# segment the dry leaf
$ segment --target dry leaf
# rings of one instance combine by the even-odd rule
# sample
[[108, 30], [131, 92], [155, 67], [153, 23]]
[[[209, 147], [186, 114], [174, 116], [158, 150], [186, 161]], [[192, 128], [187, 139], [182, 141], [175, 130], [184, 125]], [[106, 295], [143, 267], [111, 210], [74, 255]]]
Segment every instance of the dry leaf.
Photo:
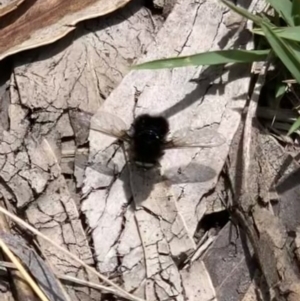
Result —
[[105, 15], [114, 11], [128, 3], [131, 0], [70, 0], [66, 1], [62, 0], [57, 1], [43, 0], [32, 1], [28, 0], [21, 3], [12, 3], [14, 10], [9, 13], [3, 11], [0, 20], [0, 61], [8, 56], [19, 52], [55, 42], [66, 35], [71, 31], [75, 29], [75, 25], [81, 21]]

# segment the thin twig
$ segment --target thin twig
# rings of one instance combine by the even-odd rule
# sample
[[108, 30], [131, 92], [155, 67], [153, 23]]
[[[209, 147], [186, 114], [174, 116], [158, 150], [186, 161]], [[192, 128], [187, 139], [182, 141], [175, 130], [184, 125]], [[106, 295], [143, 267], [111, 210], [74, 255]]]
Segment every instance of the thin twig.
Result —
[[0, 247], [2, 250], [15, 266], [22, 276], [27, 282], [30, 286], [32, 289], [42, 301], [49, 301], [49, 300], [41, 290], [38, 286], [33, 279], [24, 268], [18, 259], [10, 250], [3, 240], [0, 237]]
[[10, 218], [17, 223], [26, 228], [36, 235], [42, 238], [53, 245], [54, 246], [61, 251], [69, 256], [77, 262], [79, 263], [89, 271], [94, 274], [96, 275], [103, 281], [110, 285], [118, 291], [119, 291], [122, 296], [123, 297], [133, 301], [146, 301], [133, 295], [127, 292], [123, 289], [102, 275], [93, 268], [89, 266], [83, 261], [75, 255], [70, 252], [64, 248], [55, 243], [55, 242], [46, 236], [44, 235], [33, 227], [18, 217], [11, 213], [1, 206], [0, 207], [0, 212], [1, 212]]
[[[114, 294], [118, 296], [123, 297], [118, 291], [113, 288], [107, 287], [97, 283], [88, 281], [74, 277], [66, 275], [63, 275], [58, 273], [54, 273], [56, 277], [62, 281], [66, 281], [81, 285], [87, 287]], [[17, 269], [15, 265], [13, 263], [4, 261], [0, 261], [0, 271], [1, 269], [1, 268], [6, 269]]]

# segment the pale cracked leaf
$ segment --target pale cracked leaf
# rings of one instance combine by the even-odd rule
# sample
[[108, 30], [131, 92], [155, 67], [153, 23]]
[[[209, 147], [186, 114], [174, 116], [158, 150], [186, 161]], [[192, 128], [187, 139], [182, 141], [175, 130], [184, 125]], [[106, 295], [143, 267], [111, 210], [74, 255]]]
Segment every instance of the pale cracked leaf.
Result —
[[[35, 122], [31, 122], [32, 128], [27, 118], [30, 111], [20, 104], [19, 94], [14, 87], [14, 77], [13, 75], [10, 90], [10, 103], [8, 107], [10, 126], [3, 134], [0, 147], [2, 155], [0, 159], [1, 165], [0, 175], [1, 179], [0, 192], [5, 197], [8, 206], [14, 206], [19, 210], [23, 210], [25, 219], [55, 242], [67, 248], [88, 264], [93, 264], [92, 255], [74, 200], [68, 190], [67, 183], [61, 174], [61, 170], [50, 141], [32, 131]], [[70, 274], [97, 282], [98, 280], [88, 274], [76, 264], [63, 254], [59, 253], [55, 247], [45, 244], [44, 240], [38, 240], [41, 251], [57, 269]], [[67, 290], [73, 300], [99, 300], [99, 292], [85, 288], [73, 288], [68, 285]]]
[[131, 210], [127, 210], [125, 214], [125, 222], [124, 229], [120, 238], [120, 242], [117, 250], [118, 254], [122, 257], [122, 261], [120, 269], [124, 283], [124, 287], [128, 291], [136, 290], [136, 295], [142, 298], [145, 298], [145, 284], [146, 270], [144, 256], [144, 251], [137, 226], [134, 216], [134, 212]]
[[[61, 176], [50, 182], [45, 192], [30, 205], [27, 210], [27, 216], [30, 223], [37, 229], [49, 238], [58, 244], [65, 247], [72, 253], [88, 264], [93, 264], [93, 258], [82, 227], [76, 205], [69, 192], [64, 178]], [[51, 263], [61, 273], [86, 278], [97, 282], [97, 279], [91, 275], [87, 275], [83, 268], [77, 263], [64, 253], [58, 251], [52, 244], [46, 243], [43, 239], [38, 239], [43, 253]], [[81, 288], [75, 292], [72, 287], [68, 287], [68, 293], [76, 300], [89, 300], [97, 297], [98, 293], [94, 291], [89, 292], [88, 288]], [[89, 298], [86, 294], [92, 294]]]
[[216, 296], [216, 294], [213, 286], [208, 272], [205, 267], [204, 263], [200, 260], [195, 262], [190, 266], [186, 268], [181, 271], [181, 275], [183, 280], [183, 284], [185, 292], [186, 297], [191, 301], [196, 301], [200, 300], [207, 301], [213, 300]]
[[[106, 218], [98, 228], [96, 223], [90, 222], [94, 217], [97, 222], [99, 212], [105, 203], [100, 203], [106, 196], [93, 200], [86, 199], [84, 205], [88, 217], [87, 224], [91, 225], [94, 241], [110, 238], [104, 248], [100, 251], [101, 245], [95, 245], [91, 249], [84, 243], [85, 234], [82, 229], [75, 201], [61, 177], [61, 170], [55, 170], [60, 160], [60, 149], [73, 145], [59, 141], [63, 138], [70, 139], [73, 134], [68, 123], [68, 110], [78, 107], [89, 112], [95, 112], [128, 70], [128, 63], [138, 57], [155, 38], [155, 33], [162, 24], [155, 18], [149, 18], [149, 11], [143, 5], [144, 1], [134, 1], [115, 14], [87, 22], [72, 35], [52, 45], [35, 50], [19, 57], [16, 61], [12, 78], [10, 111], [15, 115], [10, 117], [11, 127], [18, 135], [16, 140], [13, 133], [8, 133], [6, 140], [10, 139], [8, 143], [3, 143], [4, 152], [10, 153], [22, 144], [24, 137], [29, 132], [35, 136], [46, 135], [48, 144], [52, 152], [56, 155], [55, 162], [51, 162], [49, 170], [48, 161], [38, 151], [32, 161], [50, 174], [48, 184], [37, 200], [33, 200], [32, 193], [28, 188], [28, 194], [18, 198], [27, 205], [32, 201], [28, 209], [29, 221], [57, 243], [65, 245], [92, 265], [100, 264], [93, 261], [93, 254], [101, 263], [101, 268], [106, 264], [116, 271], [116, 265], [109, 261], [118, 263], [117, 241], [124, 222], [123, 218], [124, 204], [127, 205], [127, 196], [124, 203], [123, 182], [107, 196], [108, 211], [102, 216]], [[44, 248], [54, 264], [59, 264], [61, 270], [84, 277], [84, 271], [70, 265], [67, 258], [56, 253], [54, 249], [45, 244]], [[112, 181], [110, 177], [101, 177], [96, 170], [89, 168], [89, 177], [95, 180], [86, 184], [84, 191], [86, 195], [93, 190], [109, 186]], [[73, 300], [99, 299], [96, 294], [89, 295], [87, 290], [82, 293], [76, 287], [76, 291], [68, 290]], [[97, 157], [108, 159], [114, 152], [114, 145], [106, 155], [91, 151], [91, 160], [97, 162]], [[143, 257], [133, 269], [135, 275], [141, 275], [143, 281], [144, 270], [139, 268], [144, 262]], [[24, 172], [24, 178], [31, 179], [38, 192], [41, 188], [35, 184], [32, 172]], [[119, 158], [120, 171], [124, 163], [124, 157], [118, 153], [115, 158]], [[137, 249], [136, 256], [144, 255], [141, 246]], [[14, 191], [20, 186], [20, 182], [15, 182]], [[110, 2], [101, 8], [114, 4]], [[116, 197], [121, 202], [114, 202]], [[132, 254], [135, 252], [128, 254], [129, 259]], [[58, 190], [54, 194], [56, 186]]]
[[[240, 112], [245, 103], [249, 83], [248, 68], [240, 66], [228, 69], [208, 68], [202, 73], [202, 68], [193, 67], [170, 70], [148, 71], [133, 71], [126, 75], [119, 85], [106, 100], [101, 109], [122, 119], [128, 126], [133, 122], [133, 117], [143, 113], [162, 113], [170, 120], [171, 132], [190, 125], [194, 128], [211, 126], [227, 139], [226, 144], [210, 149], [167, 150], [161, 162], [161, 173], [163, 174], [175, 166], [181, 167], [188, 172], [187, 166], [206, 166], [213, 171], [207, 178], [201, 176], [201, 183], [176, 182], [171, 187], [161, 182], [161, 175], [150, 172], [143, 173], [130, 166], [130, 185], [126, 184], [126, 194], [113, 192], [119, 197], [124, 195], [129, 204], [124, 210], [124, 226], [121, 230], [120, 236], [115, 238], [121, 248], [118, 254], [126, 255], [119, 257], [121, 267], [125, 267], [122, 271], [125, 282], [124, 287], [137, 289], [133, 292], [150, 300], [184, 300], [185, 296], [183, 282], [178, 267], [195, 248], [193, 237], [199, 221], [207, 207], [203, 197], [214, 188], [227, 156], [230, 144], [240, 121]], [[225, 10], [218, 1], [203, 1], [195, 3], [190, 1], [178, 1], [156, 38], [156, 42], [148, 46], [147, 53], [139, 62], [165, 57], [193, 54], [219, 48], [218, 43], [230, 31], [222, 22]], [[92, 155], [103, 152], [115, 140], [98, 132], [91, 131], [89, 139]], [[112, 231], [107, 228], [107, 232], [102, 234], [102, 240], [94, 240], [94, 246], [101, 246], [104, 238]], [[86, 173], [85, 185], [93, 184], [95, 175]], [[106, 191], [122, 186], [111, 177], [112, 183]], [[116, 162], [118, 165], [123, 154], [121, 148], [116, 154]], [[117, 262], [113, 256], [106, 262], [106, 267]], [[113, 198], [104, 198], [98, 201], [102, 203], [114, 202]], [[135, 271], [145, 279], [137, 280]], [[128, 230], [134, 228], [135, 235], [130, 235]], [[197, 83], [200, 73], [205, 79]], [[121, 179], [127, 183], [123, 171]], [[140, 244], [145, 252], [140, 252]], [[123, 201], [118, 199], [116, 205]], [[131, 240], [126, 245], [126, 239]], [[111, 270], [112, 274], [117, 266]], [[131, 279], [134, 285], [130, 286]]]
[[[49, 124], [42, 123], [47, 119], [51, 121], [54, 127], [61, 114], [65, 114], [64, 109], [78, 106], [91, 112], [100, 106], [115, 86], [119, 85], [106, 100], [102, 110], [121, 117], [129, 126], [134, 116], [146, 111], [152, 113], [165, 113], [169, 120], [173, 131], [191, 124], [195, 129], [211, 125], [227, 139], [227, 143], [214, 149], [173, 150], [167, 151], [161, 163], [162, 173], [176, 166], [204, 165], [216, 172], [204, 183], [176, 183], [171, 187], [160, 183], [160, 175], [156, 176], [157, 181], [145, 178], [131, 170], [131, 178], [124, 169], [118, 179], [87, 170], [85, 182], [85, 199], [83, 204], [88, 224], [92, 231], [92, 241], [100, 272], [108, 272], [112, 277], [119, 276], [125, 287], [141, 297], [153, 300], [185, 300], [184, 285], [179, 268], [185, 258], [196, 246], [192, 238], [200, 218], [202, 209], [206, 207], [203, 196], [213, 189], [228, 153], [229, 145], [240, 120], [239, 110], [244, 106], [248, 85], [247, 68], [208, 68], [202, 73], [202, 69], [193, 67], [172, 70], [131, 72], [124, 77], [126, 70], [125, 66], [147, 49], [147, 53], [140, 62], [151, 59], [179, 55], [186, 55], [213, 49], [219, 49], [219, 43], [230, 31], [223, 23], [225, 10], [217, 0], [196, 2], [192, 1], [179, 1], [154, 40], [151, 26], [145, 30], [141, 19], [151, 23], [148, 11], [135, 9], [125, 16], [130, 20], [108, 25], [117, 31], [103, 27], [103, 31], [88, 33], [63, 50], [65, 44], [59, 42], [55, 49], [48, 47], [34, 56], [37, 62], [27, 64], [22, 60], [15, 69], [23, 109], [45, 110], [47, 114], [37, 116], [36, 131], [49, 132]], [[72, 223], [65, 223], [66, 213], [62, 204], [66, 205], [67, 212], [75, 215], [76, 207], [70, 210], [70, 196], [64, 189], [60, 192], [61, 198], [55, 196], [53, 187], [63, 186], [59, 177], [47, 187], [47, 191], [29, 210], [36, 210], [31, 216], [33, 222], [59, 243], [65, 243], [76, 252], [80, 251], [74, 244], [78, 238], [68, 234], [73, 230]], [[106, 161], [106, 156], [101, 156], [114, 139], [92, 131], [90, 137], [91, 154], [89, 159]], [[119, 149], [113, 158], [112, 150], [109, 154], [121, 171], [124, 164], [123, 152]], [[201, 74], [205, 80], [196, 81]], [[51, 201], [56, 206], [49, 206], [47, 200]], [[137, 43], [138, 50], [131, 52]], [[51, 259], [55, 255], [51, 249]], [[114, 42], [122, 41], [121, 45]], [[75, 266], [73, 272], [78, 272]], [[111, 54], [108, 60], [107, 53]]]
[[[160, 26], [155, 21], [148, 18], [149, 13], [142, 5], [144, 1], [140, 0], [128, 4], [116, 14], [88, 21], [85, 26], [79, 28], [76, 33], [52, 45], [47, 46], [42, 49], [37, 49], [26, 55], [19, 57], [14, 70], [22, 104], [26, 107], [34, 109], [37, 120], [55, 122], [62, 113], [61, 109], [79, 108], [92, 113], [96, 111], [110, 93], [119, 83], [128, 71], [128, 62], [133, 60], [141, 54], [149, 43], [153, 42], [155, 30]], [[105, 1], [105, 6], [114, 5], [109, 1]], [[49, 124], [41, 125], [49, 131]], [[136, 27], [132, 31], [132, 23]], [[43, 113], [44, 117], [38, 117]], [[100, 3], [104, 1], [96, 1]]]

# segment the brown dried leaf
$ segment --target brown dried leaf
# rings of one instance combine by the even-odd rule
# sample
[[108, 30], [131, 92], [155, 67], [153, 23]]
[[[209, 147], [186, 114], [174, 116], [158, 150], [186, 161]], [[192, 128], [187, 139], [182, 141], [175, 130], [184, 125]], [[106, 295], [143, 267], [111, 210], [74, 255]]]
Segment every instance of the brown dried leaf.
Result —
[[19, 7], [25, 0], [16, 0], [11, 2], [6, 5], [2, 4], [2, 8], [0, 5], [0, 17], [1, 17], [13, 11]]
[[[10, 55], [29, 49], [52, 43], [61, 38], [71, 31], [75, 29], [75, 25], [81, 21], [105, 15], [112, 12], [128, 3], [131, 0], [113, 0], [109, 1], [103, 0], [68, 0], [70, 1], [59, 0], [54, 2], [50, 0], [39, 0], [35, 1], [25, 1], [14, 5], [19, 5], [14, 11], [14, 7], [12, 3], [10, 8], [6, 5], [6, 11], [2, 10], [2, 17], [0, 20], [0, 60]], [[8, 9], [13, 10], [7, 14]]]
[[[96, 265], [93, 247], [88, 245], [89, 233], [85, 232], [76, 206], [80, 204], [79, 195], [75, 195], [63, 177], [60, 162], [60, 149], [67, 152], [73, 149], [74, 143], [72, 139], [74, 134], [70, 124], [69, 111], [79, 106], [90, 112], [95, 111], [110, 92], [121, 80], [125, 72], [125, 66], [144, 51], [147, 45], [154, 40], [158, 25], [149, 18], [149, 11], [142, 6], [143, 0], [131, 3], [114, 15], [86, 22], [86, 27], [76, 31], [76, 38], [67, 46], [68, 38], [56, 43], [56, 48], [52, 45], [34, 50], [18, 57], [19, 61], [15, 61], [14, 76], [11, 77], [8, 105], [8, 125], [5, 131], [1, 131], [0, 155], [0, 176], [3, 181], [0, 190], [7, 198], [12, 207], [23, 207], [26, 218], [33, 225], [52, 240], [68, 249], [90, 265]], [[43, 241], [39, 240], [43, 254], [58, 271], [84, 279], [98, 281], [71, 260]], [[72, 299], [81, 301], [100, 300], [100, 293], [93, 289], [68, 283], [66, 288]], [[40, 140], [40, 134], [47, 135], [45, 140]], [[94, 212], [100, 207], [96, 204]], [[142, 252], [142, 247], [135, 250]], [[133, 260], [128, 260], [129, 266]]]
[[62, 301], [67, 300], [64, 293], [61, 288], [61, 285], [57, 283], [57, 279], [50, 268], [47, 265], [40, 257], [32, 248], [28, 247], [26, 241], [19, 237], [2, 232], [1, 231], [0, 235], [2, 239], [9, 247], [14, 254], [18, 256], [21, 261], [34, 277], [35, 279], [50, 301], [53, 301], [58, 299]]

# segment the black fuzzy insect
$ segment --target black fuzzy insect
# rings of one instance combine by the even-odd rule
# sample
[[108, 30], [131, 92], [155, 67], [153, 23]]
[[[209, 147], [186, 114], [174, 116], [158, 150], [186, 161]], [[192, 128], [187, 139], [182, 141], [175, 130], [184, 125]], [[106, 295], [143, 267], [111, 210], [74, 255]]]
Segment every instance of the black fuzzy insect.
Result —
[[130, 130], [123, 120], [118, 117], [107, 112], [98, 111], [91, 122], [91, 114], [84, 112], [79, 112], [78, 117], [82, 126], [77, 128], [83, 128], [88, 126], [92, 129], [126, 142], [130, 145], [130, 159], [139, 166], [148, 169], [158, 164], [159, 160], [164, 154], [164, 149], [185, 148], [193, 147], [208, 148], [215, 147], [223, 144], [226, 140], [223, 136], [214, 130], [207, 128], [193, 128], [188, 127], [177, 130], [171, 136], [167, 138], [169, 131], [169, 124], [166, 118], [162, 116], [152, 116], [148, 114], [143, 114], [134, 119]]
[[166, 142], [166, 137], [169, 131], [169, 124], [166, 118], [159, 116], [151, 116], [147, 114], [144, 114], [137, 117], [134, 121], [132, 126], [133, 130], [131, 147], [131, 151], [133, 161], [138, 165], [142, 166], [146, 168], [149, 167], [149, 168], [157, 164], [159, 160], [163, 155], [164, 153], [163, 149]]

